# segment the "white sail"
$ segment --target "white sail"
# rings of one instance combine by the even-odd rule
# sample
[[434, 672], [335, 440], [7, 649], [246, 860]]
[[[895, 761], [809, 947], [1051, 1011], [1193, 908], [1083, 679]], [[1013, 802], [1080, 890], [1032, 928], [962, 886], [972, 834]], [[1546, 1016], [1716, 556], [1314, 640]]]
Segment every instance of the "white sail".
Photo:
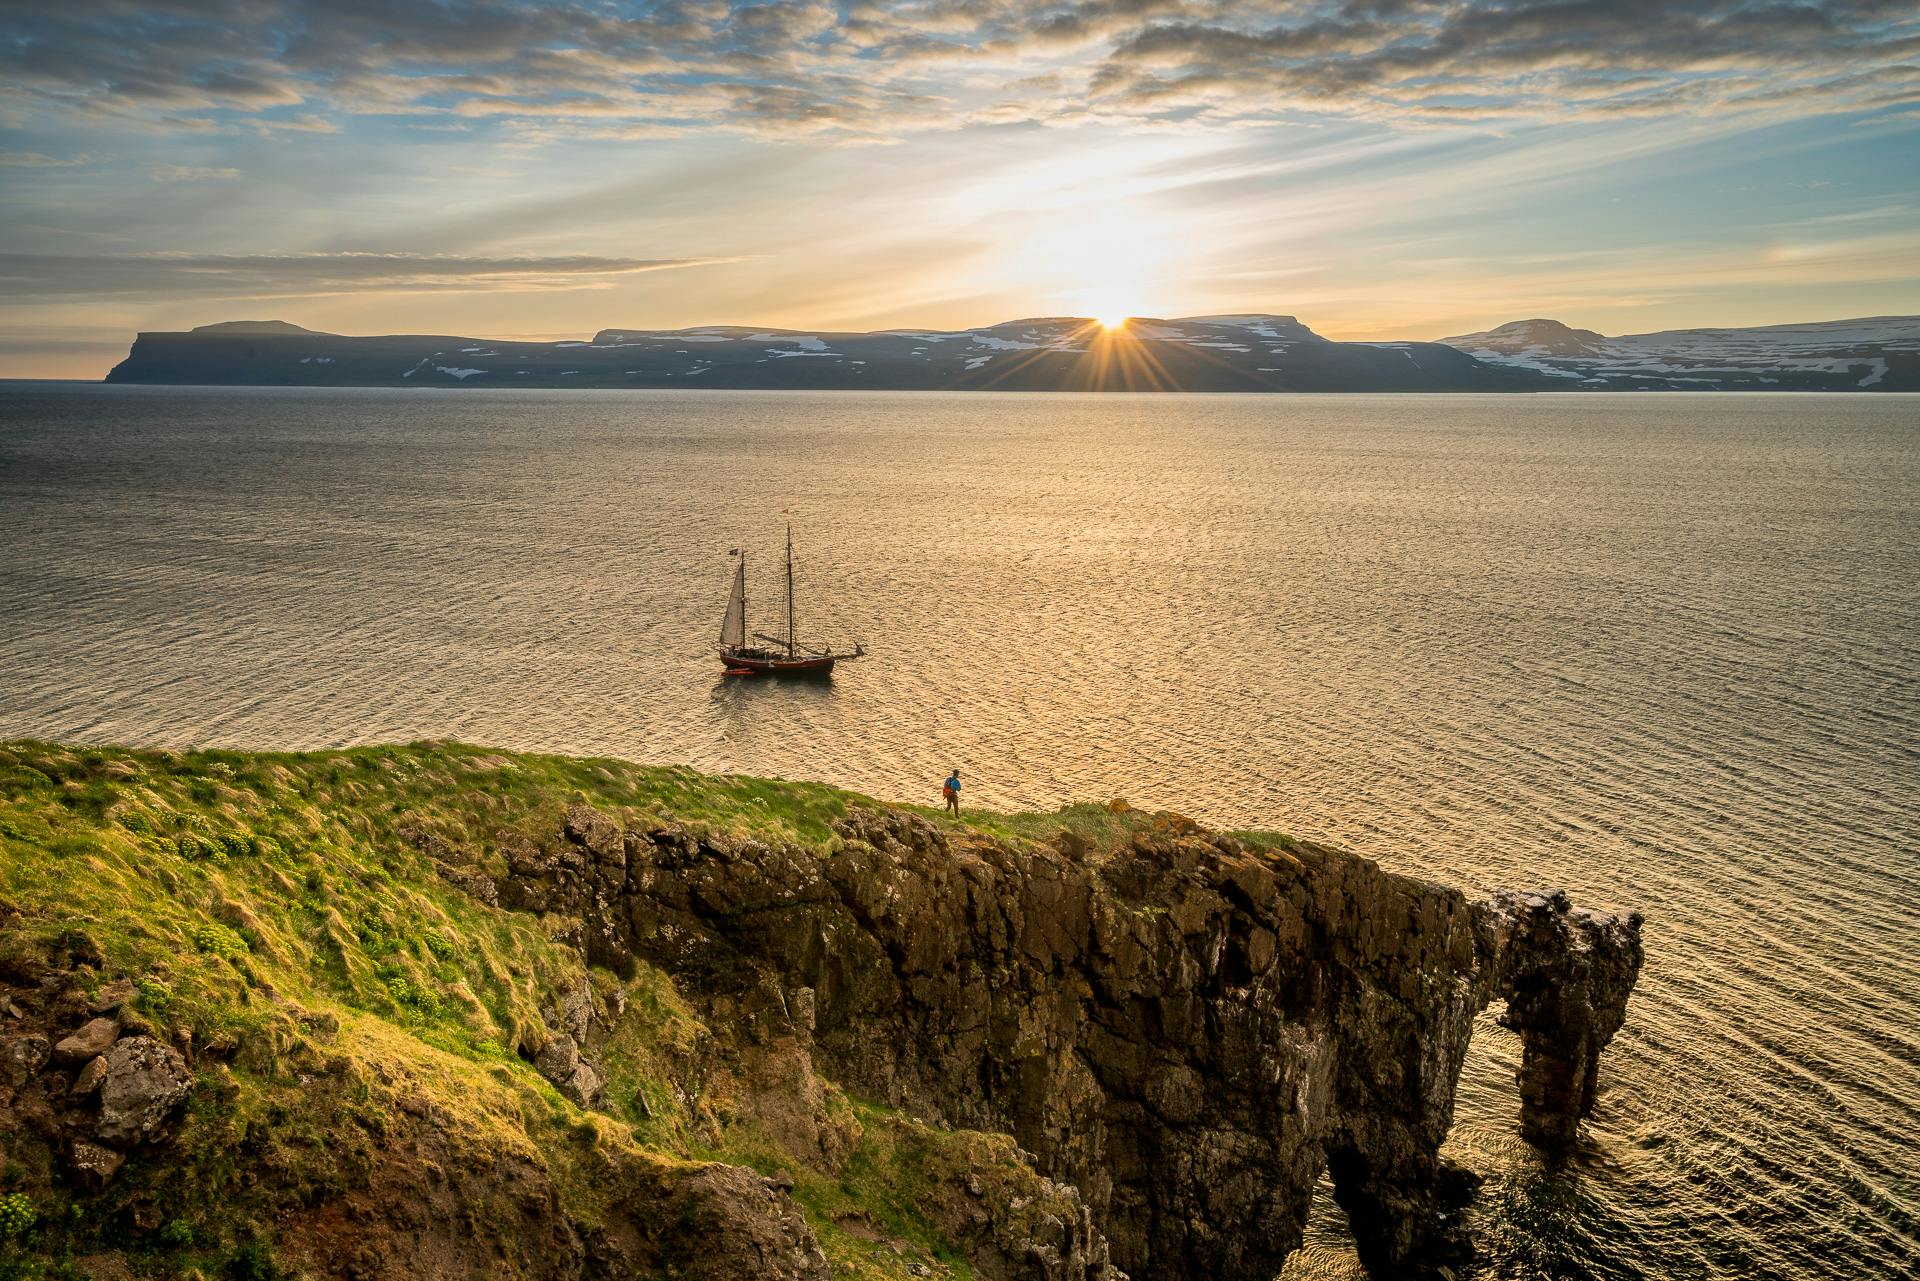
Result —
[[746, 641], [745, 600], [745, 555], [739, 558], [720, 634], [720, 645], [731, 649], [744, 648]]

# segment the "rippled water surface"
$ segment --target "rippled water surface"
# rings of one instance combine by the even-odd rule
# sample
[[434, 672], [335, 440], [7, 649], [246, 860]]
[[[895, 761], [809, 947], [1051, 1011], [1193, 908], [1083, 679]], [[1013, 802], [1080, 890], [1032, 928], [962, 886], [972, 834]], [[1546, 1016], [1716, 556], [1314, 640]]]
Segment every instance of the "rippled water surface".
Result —
[[[1476, 1214], [1489, 1277], [1866, 1278], [1920, 1275], [1920, 399], [1889, 397], [1192, 397], [207, 390], [17, 385], [0, 389], [0, 735], [291, 748], [437, 737], [823, 779], [889, 798], [931, 800], [948, 766], [963, 769], [969, 801], [1018, 808], [1110, 797], [1338, 841], [1396, 868], [1466, 886], [1566, 884], [1582, 902], [1648, 913], [1649, 965], [1608, 1064], [1588, 1149], [1568, 1168], [1544, 1167], [1514, 1134], [1513, 1041], [1487, 1022], [1463, 1083], [1454, 1155], [1489, 1178]], [[776, 551], [789, 517], [799, 542], [802, 634], [874, 650], [824, 687], [726, 680], [712, 654], [733, 545], [751, 554], [754, 622], [771, 625]], [[1329, 1205], [1288, 1277], [1358, 1274]]]

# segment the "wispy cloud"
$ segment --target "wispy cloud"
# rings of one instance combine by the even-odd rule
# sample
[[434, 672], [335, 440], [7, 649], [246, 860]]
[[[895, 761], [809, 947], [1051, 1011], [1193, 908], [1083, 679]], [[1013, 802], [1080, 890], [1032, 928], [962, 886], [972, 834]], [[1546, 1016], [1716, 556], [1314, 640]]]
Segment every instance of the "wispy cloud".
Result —
[[82, 165], [88, 163], [88, 157], [84, 156], [58, 157], [36, 152], [10, 151], [0, 151], [0, 167], [66, 167]]
[[413, 293], [452, 290], [477, 291], [591, 289], [632, 274], [706, 265], [724, 259], [647, 259], [600, 257], [476, 257], [359, 253], [323, 253], [264, 255], [155, 254], [113, 255], [0, 254], [0, 292], [22, 300], [135, 298], [139, 299], [236, 298], [260, 299], [314, 297], [355, 293]]
[[240, 171], [232, 167], [218, 167], [172, 164], [149, 165], [146, 172], [152, 180], [158, 182], [209, 182], [234, 181], [241, 177]]

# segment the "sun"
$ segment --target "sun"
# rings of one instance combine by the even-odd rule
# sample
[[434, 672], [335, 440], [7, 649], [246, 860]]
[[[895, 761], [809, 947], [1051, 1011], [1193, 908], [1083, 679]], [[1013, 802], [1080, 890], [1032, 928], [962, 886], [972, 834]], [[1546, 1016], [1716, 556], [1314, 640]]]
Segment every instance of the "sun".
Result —
[[1123, 337], [1139, 316], [1164, 315], [1164, 281], [1175, 277], [1180, 238], [1168, 235], [1160, 222], [1121, 204], [1090, 208], [1077, 205], [1044, 211], [1023, 224], [1002, 254], [1008, 290], [1031, 297], [1035, 313], [1085, 318], [1090, 332]]

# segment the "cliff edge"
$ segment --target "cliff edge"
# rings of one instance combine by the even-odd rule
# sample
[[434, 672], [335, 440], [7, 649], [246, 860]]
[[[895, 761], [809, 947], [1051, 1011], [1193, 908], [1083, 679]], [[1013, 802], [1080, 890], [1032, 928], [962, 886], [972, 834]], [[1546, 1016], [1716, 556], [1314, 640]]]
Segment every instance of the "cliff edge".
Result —
[[1435, 1274], [1470, 1253], [1452, 1214], [1468, 1182], [1439, 1158], [1475, 1014], [1496, 1001], [1522, 1039], [1521, 1127], [1536, 1143], [1566, 1145], [1594, 1103], [1598, 1057], [1619, 1026], [1641, 961], [1640, 920], [1574, 908], [1563, 893], [1503, 892], [1481, 902], [1307, 841], [1212, 832], [1180, 816], [1092, 806], [955, 823], [822, 787], [437, 745], [291, 756], [150, 753], [13, 744], [0, 749], [0, 1115], [10, 1188], [0, 1185], [0, 1251], [30, 1257], [139, 1257], [161, 1275], [252, 1268], [257, 1275], [776, 1278], [972, 1276], [1043, 1281], [1269, 1281], [1301, 1238], [1313, 1186], [1328, 1171], [1368, 1269], [1380, 1278]]

